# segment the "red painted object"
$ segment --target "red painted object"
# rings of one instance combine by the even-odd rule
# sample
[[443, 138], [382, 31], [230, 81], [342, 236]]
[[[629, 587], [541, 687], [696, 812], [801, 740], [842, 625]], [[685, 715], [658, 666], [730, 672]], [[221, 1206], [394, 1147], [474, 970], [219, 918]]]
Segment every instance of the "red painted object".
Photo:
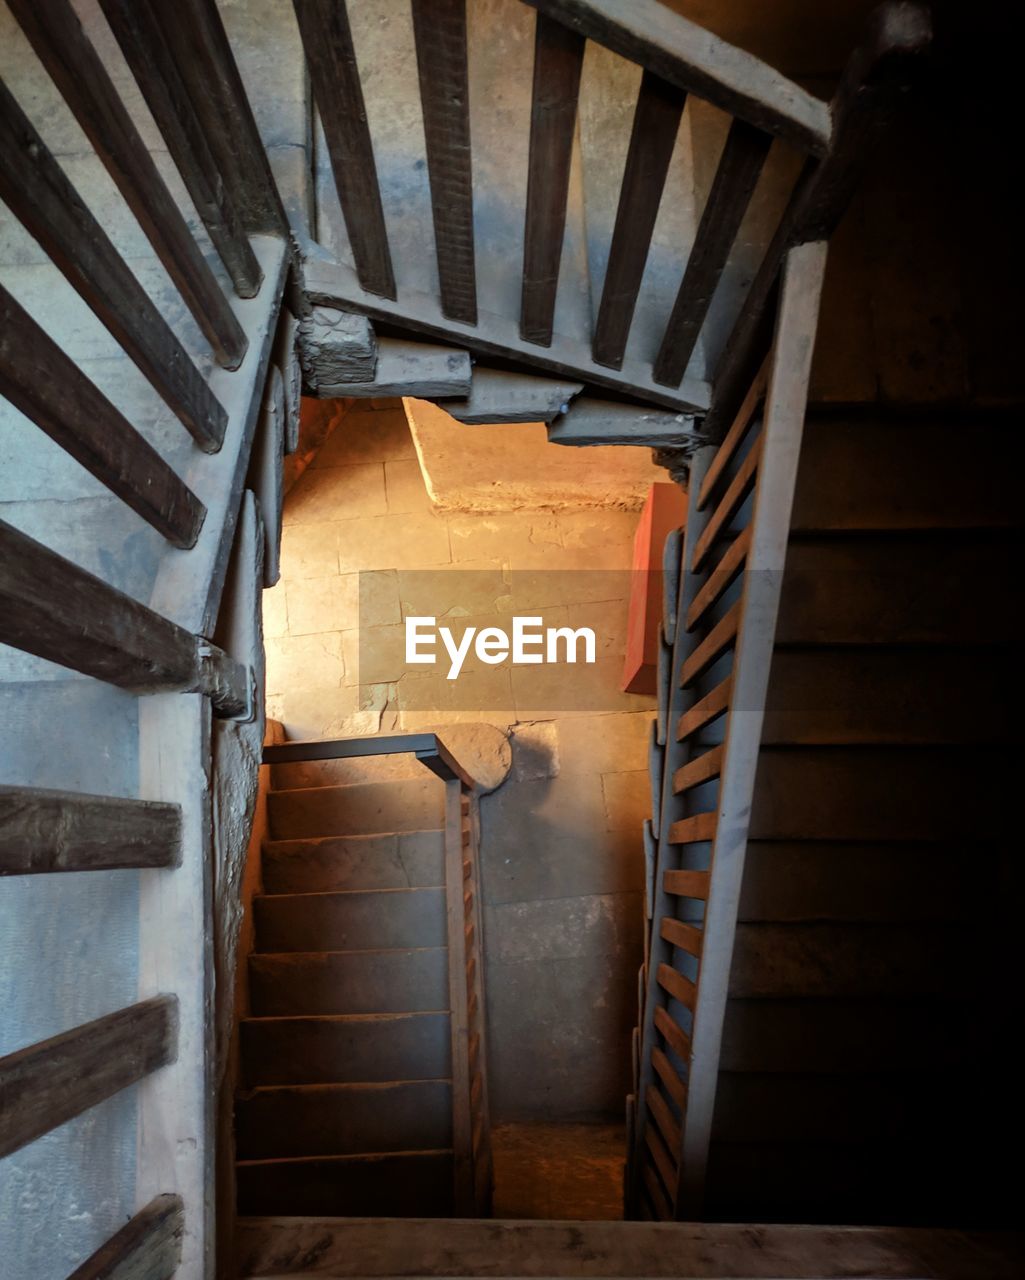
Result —
[[662, 619], [663, 595], [662, 557], [665, 540], [670, 532], [685, 525], [688, 495], [674, 483], [657, 483], [652, 485], [635, 534], [632, 584], [629, 608], [623, 688], [626, 692], [655, 695], [660, 624]]

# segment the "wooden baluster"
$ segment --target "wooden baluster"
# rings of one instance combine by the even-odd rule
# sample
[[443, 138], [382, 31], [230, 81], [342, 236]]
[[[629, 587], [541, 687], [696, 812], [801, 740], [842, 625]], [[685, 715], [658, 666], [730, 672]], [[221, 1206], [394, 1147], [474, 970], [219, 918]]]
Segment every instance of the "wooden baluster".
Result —
[[467, 70], [466, 0], [412, 0], [412, 10], [431, 195], [442, 310], [447, 318], [473, 325], [477, 322], [471, 150]]
[[344, 0], [293, 0], [332, 168], [360, 284], [370, 293], [395, 300], [396, 289], [373, 151], [349, 23]]
[[146, 147], [69, 0], [11, 0], [9, 5], [35, 52], [60, 91], [152, 245], [211, 346], [219, 363], [231, 369], [239, 366], [245, 354], [248, 340], [194, 240], [183, 216], [168, 191]]
[[219, 448], [227, 426], [227, 416], [166, 321], [77, 193], [10, 92], [0, 82], [0, 195], [129, 355], [201, 447], [209, 451]]
[[245, 232], [245, 226], [215, 160], [206, 133], [154, 14], [151, 0], [100, 0], [103, 11], [198, 211], [240, 297], [252, 297], [258, 292], [262, 274]]
[[165, 461], [0, 284], [0, 392], [93, 475], [178, 548], [194, 546], [206, 513], [205, 507]]
[[617, 369], [621, 367], [662, 195], [686, 97], [683, 91], [647, 71], [643, 75], [636, 108], [592, 348], [595, 362]]
[[563, 246], [574, 131], [585, 42], [579, 35], [539, 13], [536, 21], [528, 179], [526, 203], [520, 333], [525, 341], [551, 346], [560, 263]]

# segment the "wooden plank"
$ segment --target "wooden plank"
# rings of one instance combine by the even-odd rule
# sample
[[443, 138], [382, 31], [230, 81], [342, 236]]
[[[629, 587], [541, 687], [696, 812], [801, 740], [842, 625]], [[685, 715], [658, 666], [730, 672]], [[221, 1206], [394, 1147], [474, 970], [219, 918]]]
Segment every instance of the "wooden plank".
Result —
[[664, 880], [666, 892], [673, 895], [689, 897], [704, 901], [708, 894], [709, 872], [705, 871], [679, 870], [667, 870], [664, 874]]
[[704, 426], [714, 439], [723, 433], [738, 408], [767, 346], [770, 315], [783, 265], [792, 246], [828, 238], [840, 220], [872, 151], [872, 143], [913, 80], [916, 67], [932, 42], [932, 28], [928, 8], [913, 1], [879, 6], [872, 14], [866, 40], [849, 60], [830, 108], [833, 124], [828, 148], [820, 164], [808, 161], [743, 303], [742, 310], [715, 370], [715, 399]]
[[693, 1011], [695, 1005], [697, 989], [695, 983], [681, 974], [669, 964], [659, 964], [657, 971], [657, 980], [660, 987], [673, 999]]
[[677, 726], [677, 739], [682, 742], [728, 709], [732, 684], [732, 677], [727, 677], [688, 710], [680, 719]]
[[227, 417], [182, 345], [50, 153], [42, 139], [6, 87], [0, 83], [0, 196], [59, 268], [203, 449], [216, 450], [223, 439]]
[[137, 867], [169, 867], [176, 864], [180, 855], [181, 824], [179, 808], [173, 805], [72, 792], [0, 785], [0, 876]]
[[445, 783], [445, 890], [452, 1076], [451, 1103], [452, 1107], [453, 1211], [459, 1216], [467, 1216], [474, 1211], [474, 1195], [468, 1042], [470, 1017], [467, 980], [467, 956], [464, 935], [461, 823], [462, 786], [456, 779]]
[[733, 541], [714, 569], [710, 571], [704, 584], [696, 595], [688, 610], [685, 624], [688, 630], [695, 629], [709, 608], [715, 603], [734, 580], [742, 568], [750, 547], [752, 526], [748, 525]]
[[734, 641], [738, 633], [741, 609], [741, 602], [737, 602], [728, 612], [712, 629], [683, 665], [680, 682], [682, 686], [688, 685], [719, 657]]
[[697, 756], [675, 771], [673, 778], [673, 792], [677, 795], [720, 775], [722, 766], [722, 747], [716, 747]]
[[146, 693], [170, 689], [203, 691], [223, 715], [237, 715], [249, 708], [249, 673], [211, 643], [184, 630], [0, 520], [0, 641], [133, 692]]
[[667, 1009], [660, 1007], [655, 1010], [654, 1021], [655, 1027], [668, 1046], [681, 1062], [686, 1065], [690, 1060], [691, 1046], [690, 1037], [681, 1029]]
[[700, 842], [714, 839], [718, 814], [714, 811], [695, 815], [673, 822], [669, 829], [669, 839], [671, 843], [678, 844]]
[[815, 154], [823, 155], [830, 141], [832, 130], [828, 106], [754, 56], [718, 38], [703, 27], [684, 18], [654, 0], [526, 0], [540, 10], [591, 39], [727, 112]]
[[395, 299], [396, 289], [375, 162], [345, 0], [293, 0], [314, 94], [324, 132], [328, 154], [360, 284], [373, 295]]
[[726, 530], [754, 485], [762, 452], [763, 438], [760, 434], [754, 441], [710, 518], [695, 549], [694, 558], [694, 570], [700, 569], [714, 543]]
[[175, 996], [160, 996], [119, 1011], [0, 1058], [0, 1157], [9, 1155], [173, 1060], [177, 1047], [177, 1002]]
[[203, 505], [164, 460], [4, 288], [0, 284], [0, 393], [142, 518], [177, 547], [188, 548], [196, 542], [206, 512]]
[[577, 106], [585, 40], [540, 12], [536, 21], [521, 305], [519, 328], [524, 341], [550, 347], [563, 242]]
[[703, 510], [707, 505], [723, 474], [755, 420], [755, 416], [764, 398], [768, 383], [770, 358], [766, 357], [746, 393], [743, 402], [737, 412], [727, 434], [720, 444], [700, 486], [698, 497], [698, 507]]
[[502, 423], [549, 423], [568, 411], [570, 404], [582, 389], [582, 383], [485, 368], [478, 365], [473, 368], [470, 392], [466, 398], [447, 402], [444, 407], [449, 415], [466, 425], [486, 425]]
[[682, 1113], [685, 1109], [686, 1101], [686, 1086], [677, 1073], [663, 1051], [656, 1046], [652, 1051], [652, 1061], [655, 1071], [666, 1090]]
[[680, 287], [654, 365], [654, 375], [657, 381], [672, 386], [679, 385], [686, 370], [770, 147], [771, 136], [739, 119], [733, 120], [702, 215]]
[[646, 1092], [646, 1100], [650, 1114], [655, 1120], [658, 1129], [670, 1152], [678, 1152], [680, 1147], [681, 1135], [680, 1125], [676, 1122], [666, 1102], [659, 1089], [655, 1086], [649, 1086]]
[[660, 929], [661, 936], [672, 945], [696, 957], [700, 957], [703, 940], [703, 933], [699, 926], [680, 921], [670, 917], [666, 917], [661, 920]]
[[597, 364], [621, 368], [648, 254], [650, 243], [686, 97], [684, 91], [646, 70], [639, 91], [593, 340], [592, 353]]
[[[676, 1175], [676, 1166], [673, 1158], [666, 1149], [665, 1145], [653, 1126], [649, 1123], [646, 1127], [644, 1139], [661, 1179], [666, 1186], [672, 1186]], [[660, 1213], [663, 1205], [659, 1204]]]
[[321, 379], [318, 385], [318, 393], [321, 398], [348, 397], [362, 398], [413, 397], [429, 399], [443, 399], [449, 396], [465, 398], [470, 392], [472, 384], [471, 362], [468, 352], [445, 346], [387, 338], [378, 338], [375, 373], [370, 380], [328, 384]]
[[825, 243], [813, 243], [790, 252], [785, 272], [765, 410], [764, 448], [752, 519], [753, 535], [742, 602], [732, 611], [743, 610], [733, 671], [734, 709], [728, 721], [718, 801], [720, 817], [712, 854], [710, 889], [704, 915], [705, 943], [694, 1023], [694, 1059], [688, 1082], [688, 1113], [675, 1210], [679, 1218], [701, 1212], [714, 1108], [723, 1028], [763, 716], [789, 529], [826, 254]]
[[534, 372], [547, 372], [611, 390], [683, 413], [704, 412], [709, 403], [710, 389], [706, 382], [688, 376], [677, 391], [657, 384], [651, 376], [650, 363], [628, 357], [621, 371], [607, 368], [593, 361], [587, 342], [556, 332], [548, 349], [522, 340], [515, 318], [481, 311], [477, 327], [448, 320], [441, 314], [439, 301], [432, 295], [404, 287], [401, 299], [391, 300], [377, 296], [361, 286], [354, 270], [344, 263], [309, 258], [304, 265], [307, 298], [313, 303], [356, 311], [394, 327], [398, 331], [424, 335], [462, 347], [486, 357], [500, 357], [530, 368]]
[[93, 45], [89, 41], [69, 0], [12, 0], [10, 7], [29, 42], [81, 126], [211, 346], [218, 362], [229, 368], [237, 368], [245, 354], [246, 339], [215, 278], [200, 251]]
[[412, 0], [412, 14], [424, 127], [442, 311], [449, 318], [473, 325], [477, 321], [472, 174], [467, 65], [466, 0]]
[[238, 293], [241, 297], [252, 297], [258, 292], [263, 275], [247, 238], [245, 224], [222, 177], [203, 126], [155, 14], [153, 0], [100, 0], [101, 8], [151, 112], [196, 209]]
[[171, 1280], [179, 1267], [185, 1224], [182, 1202], [179, 1196], [167, 1194], [156, 1197], [138, 1213], [69, 1276], [68, 1280]]
[[646, 1159], [643, 1172], [644, 1187], [651, 1204], [654, 1216], [658, 1219], [663, 1220], [671, 1218], [671, 1208], [666, 1194], [651, 1163]]
[[627, 445], [637, 447], [666, 448], [692, 448], [703, 439], [693, 416], [639, 405], [605, 400], [588, 396], [578, 398], [549, 428], [548, 438], [551, 443], [580, 446]]
[[272, 366], [264, 394], [258, 429], [249, 471], [249, 484], [259, 501], [263, 527], [264, 550], [263, 557], [263, 586], [269, 588], [276, 584], [280, 576], [280, 553], [284, 488], [284, 453], [285, 401], [283, 380], [277, 368]]

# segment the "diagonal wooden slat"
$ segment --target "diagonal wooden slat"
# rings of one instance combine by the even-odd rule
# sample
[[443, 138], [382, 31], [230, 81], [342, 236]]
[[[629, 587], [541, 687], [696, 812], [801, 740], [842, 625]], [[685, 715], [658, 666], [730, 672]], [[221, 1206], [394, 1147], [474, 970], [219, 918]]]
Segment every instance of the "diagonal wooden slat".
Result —
[[520, 333], [524, 340], [550, 347], [565, 226], [573, 140], [585, 39], [540, 13], [536, 23], [521, 309]]
[[655, 381], [676, 387], [683, 378], [709, 309], [716, 289], [768, 153], [771, 141], [769, 135], [736, 118], [729, 131], [713, 184], [705, 205], [685, 271], [653, 369]]
[[477, 324], [471, 144], [468, 93], [466, 0], [411, 0], [431, 196], [442, 311], [446, 317], [470, 324]]
[[592, 347], [595, 362], [616, 369], [621, 368], [660, 202], [687, 94], [651, 73], [644, 72], [638, 97]]
[[716, 747], [692, 759], [674, 772], [673, 779], [673, 792], [677, 795], [720, 775], [722, 762], [722, 747]]
[[165, 461], [6, 290], [0, 284], [0, 392], [111, 491], [179, 549], [194, 546], [206, 513], [205, 507]]
[[320, 114], [331, 165], [360, 283], [371, 294], [395, 300], [396, 288], [372, 144], [345, 0], [293, 0], [317, 107]]
[[675, 844], [707, 841], [714, 839], [716, 828], [717, 816], [716, 812], [705, 812], [681, 819], [671, 824], [668, 835], [669, 842]]
[[202, 448], [213, 451], [219, 447], [226, 429], [227, 416], [166, 321], [79, 195], [5, 85], [0, 82], [0, 196], [121, 345]]
[[737, 635], [739, 626], [741, 604], [739, 600], [713, 628], [697, 648], [692, 652], [683, 665], [680, 678], [680, 684], [685, 687], [710, 666], [734, 641]]
[[690, 897], [701, 900], [707, 897], [709, 873], [705, 871], [673, 870], [666, 870], [664, 880], [666, 892], [678, 896]]
[[762, 436], [755, 439], [702, 533], [694, 549], [693, 566], [695, 571], [700, 570], [714, 543], [724, 532], [754, 486], [762, 452]]
[[756, 420], [756, 414], [765, 395], [768, 378], [769, 358], [766, 357], [751, 384], [728, 432], [718, 449], [700, 485], [697, 500], [698, 510], [704, 510], [724, 475], [729, 464]]
[[695, 596], [688, 609], [685, 621], [686, 630], [690, 631], [698, 624], [706, 612], [720, 597], [734, 579], [744, 563], [750, 544], [752, 526], [748, 525], [733, 541], [714, 569], [710, 571], [705, 583]]
[[676, 1000], [685, 1007], [693, 1011], [697, 989], [694, 983], [667, 964], [659, 964], [657, 972], [657, 980], [660, 987], [672, 998]]
[[725, 711], [729, 704], [732, 680], [728, 676], [681, 716], [677, 728], [677, 740], [682, 741]]
[[667, 1009], [661, 1006], [655, 1009], [654, 1022], [656, 1028], [674, 1054], [685, 1064], [689, 1063], [691, 1050], [690, 1039], [684, 1031], [677, 1024]]
[[171, 1280], [179, 1266], [184, 1225], [183, 1203], [179, 1196], [166, 1194], [156, 1197], [132, 1218], [69, 1276], [67, 1280]]
[[211, 346], [219, 363], [234, 369], [241, 363], [248, 344], [245, 335], [191, 234], [183, 216], [164, 183], [151, 156], [69, 0], [10, 0], [9, 8], [99, 156]]
[[693, 924], [680, 921], [666, 916], [661, 922], [660, 928], [661, 936], [672, 945], [694, 956], [700, 956], [703, 938], [701, 928]]

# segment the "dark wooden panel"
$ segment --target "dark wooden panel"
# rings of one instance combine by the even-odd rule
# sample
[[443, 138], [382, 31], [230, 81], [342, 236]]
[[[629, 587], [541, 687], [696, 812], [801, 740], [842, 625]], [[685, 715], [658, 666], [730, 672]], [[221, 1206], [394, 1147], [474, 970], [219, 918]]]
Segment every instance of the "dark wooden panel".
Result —
[[585, 42], [583, 38], [539, 12], [536, 23], [529, 161], [524, 240], [524, 257], [520, 325], [521, 337], [527, 341], [550, 347], [564, 233], [574, 131]]
[[442, 888], [423, 889], [264, 896], [254, 899], [254, 914], [259, 948], [263, 951], [331, 951], [445, 946], [445, 894]]
[[411, 0], [431, 195], [442, 310], [446, 317], [473, 325], [477, 320], [471, 148], [467, 70], [466, 0]]
[[0, 83], [0, 195], [109, 330], [202, 447], [209, 450], [219, 448], [226, 429], [227, 416], [165, 320], [62, 171], [38, 134], [5, 86]]
[[0, 520], [0, 641], [55, 663], [136, 692], [180, 689], [205, 692], [223, 714], [238, 715], [249, 703], [248, 671], [213, 645], [188, 632]]
[[252, 1009], [254, 1016], [271, 1016], [393, 1013], [446, 1010], [448, 1006], [447, 981], [447, 950], [438, 948], [362, 952], [251, 954], [249, 963]]
[[178, 1268], [185, 1225], [182, 1200], [178, 1196], [169, 1194], [156, 1197], [69, 1276], [68, 1280], [171, 1280]]
[[[243, 1162], [237, 1166], [238, 1206], [242, 1214], [338, 1215], [340, 1205], [350, 1215], [395, 1218], [432, 1215], [446, 1218], [452, 1214], [452, 1158], [450, 1152], [409, 1152], [369, 1156], [312, 1158]], [[289, 1267], [279, 1258], [273, 1274], [281, 1274], [281, 1266]]]
[[706, 202], [676, 300], [654, 363], [654, 378], [661, 383], [676, 387], [682, 380], [767, 155], [771, 141], [769, 135], [739, 119], [735, 119], [728, 134], [712, 187]]
[[244, 223], [216, 161], [206, 134], [157, 19], [152, 0], [101, 0], [101, 7], [161, 133], [192, 200], [240, 296], [253, 297], [258, 291], [263, 276], [246, 235]]
[[0, 1157], [8, 1155], [97, 1104], [172, 1060], [177, 1050], [177, 999], [172, 996], [160, 996], [98, 1019], [73, 1030], [0, 1058]]
[[373, 151], [347, 12], [344, 0], [293, 0], [316, 102], [319, 109], [331, 165], [360, 283], [371, 294], [393, 299], [397, 296]]
[[247, 338], [199, 250], [182, 215], [163, 182], [155, 164], [83, 28], [69, 0], [12, 0], [11, 8], [36, 53], [67, 102], [212, 347], [218, 361], [231, 369], [239, 366], [245, 353]]
[[180, 811], [178, 805], [34, 788], [0, 786], [0, 875], [138, 867], [166, 867], [175, 865], [180, 855]]
[[686, 93], [649, 72], [645, 72], [640, 86], [592, 347], [595, 362], [617, 369], [621, 368], [647, 258], [649, 247], [685, 101]]
[[0, 284], [0, 392], [96, 478], [178, 548], [194, 546], [206, 513], [205, 507], [163, 459]]

